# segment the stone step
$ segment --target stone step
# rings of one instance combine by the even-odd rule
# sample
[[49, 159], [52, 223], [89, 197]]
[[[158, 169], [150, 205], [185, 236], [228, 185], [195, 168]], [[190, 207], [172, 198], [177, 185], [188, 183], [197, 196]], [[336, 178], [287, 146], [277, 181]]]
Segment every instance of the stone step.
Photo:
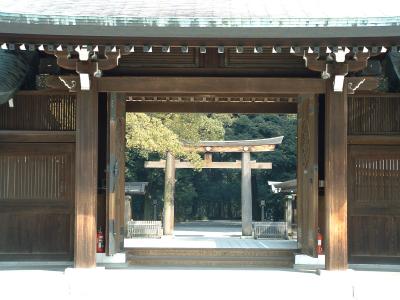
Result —
[[126, 251], [127, 263], [130, 265], [153, 265], [176, 266], [197, 266], [220, 267], [258, 267], [281, 268], [292, 268], [294, 264], [294, 257], [295, 250], [281, 249], [218, 249], [212, 248], [208, 249], [182, 248], [128, 248]]
[[293, 257], [297, 250], [293, 249], [260, 249], [232, 248], [126, 248], [125, 251], [128, 254], [138, 255], [145, 256], [188, 256], [225, 256], [234, 257], [238, 256], [261, 257], [278, 256], [282, 256]]

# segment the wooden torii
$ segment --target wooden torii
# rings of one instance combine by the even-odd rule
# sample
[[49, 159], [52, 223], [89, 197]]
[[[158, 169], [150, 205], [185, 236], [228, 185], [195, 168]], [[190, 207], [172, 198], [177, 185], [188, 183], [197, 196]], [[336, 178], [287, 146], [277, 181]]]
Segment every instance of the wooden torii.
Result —
[[[272, 163], [268, 162], [262, 163], [258, 163], [250, 160], [250, 153], [255, 152], [263, 152], [274, 151], [276, 146], [282, 143], [283, 136], [273, 138], [252, 140], [224, 141], [203, 141], [196, 145], [185, 145], [185, 148], [204, 153], [204, 157], [201, 168], [218, 169], [242, 169], [241, 184], [241, 199], [242, 231], [242, 236], [252, 236], [252, 200], [251, 177], [251, 169], [272, 169]], [[175, 178], [175, 170], [187, 168], [192, 169], [196, 168], [192, 163], [184, 161], [176, 160], [170, 152], [167, 152], [166, 160], [154, 161], [145, 161], [145, 168], [161, 168], [165, 169], [164, 204], [164, 212], [163, 219], [164, 235], [172, 235], [174, 228], [174, 200]], [[236, 152], [242, 152], [242, 160], [233, 162], [212, 162], [212, 153], [233, 153]]]

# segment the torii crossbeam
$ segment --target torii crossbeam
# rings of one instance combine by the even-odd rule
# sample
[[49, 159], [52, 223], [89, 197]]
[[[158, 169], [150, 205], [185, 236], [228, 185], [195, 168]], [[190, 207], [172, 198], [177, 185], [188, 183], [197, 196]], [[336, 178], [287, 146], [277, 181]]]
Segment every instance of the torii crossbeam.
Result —
[[[202, 163], [200, 168], [217, 169], [242, 169], [241, 197], [242, 207], [242, 236], [252, 236], [252, 201], [251, 178], [251, 169], [272, 169], [272, 163], [268, 162], [262, 163], [258, 163], [250, 160], [250, 152], [261, 152], [274, 151], [276, 146], [282, 143], [283, 136], [273, 138], [253, 140], [223, 141], [202, 141], [195, 145], [185, 145], [185, 148], [205, 153]], [[199, 168], [188, 162], [176, 160], [169, 151], [166, 160], [154, 161], [145, 161], [145, 168], [165, 168], [164, 210], [164, 235], [172, 235], [174, 228], [174, 199], [175, 177], [175, 169]], [[227, 153], [242, 152], [242, 160], [233, 162], [212, 162], [212, 153]]]

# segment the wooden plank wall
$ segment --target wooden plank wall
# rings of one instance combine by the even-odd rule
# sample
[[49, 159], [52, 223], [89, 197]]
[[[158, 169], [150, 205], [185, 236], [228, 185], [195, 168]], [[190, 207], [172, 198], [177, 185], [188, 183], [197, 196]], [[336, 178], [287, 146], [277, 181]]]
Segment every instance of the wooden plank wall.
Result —
[[74, 131], [76, 122], [75, 118], [76, 98], [73, 94], [56, 94], [52, 95], [28, 94], [14, 96], [14, 107], [10, 108], [7, 104], [0, 105], [0, 130], [25, 130], [48, 131]]
[[349, 123], [348, 132], [351, 137], [349, 141], [348, 180], [348, 217], [349, 261], [355, 263], [400, 263], [400, 145], [399, 141], [400, 129], [400, 95], [372, 95], [352, 96], [349, 100]]
[[34, 93], [25, 93], [14, 98], [14, 108], [10, 108], [7, 104], [0, 106], [0, 260], [41, 259], [72, 260], [74, 252], [74, 194], [73, 189], [74, 185], [75, 151], [74, 141], [75, 119], [75, 96], [64, 94], [50, 95]]

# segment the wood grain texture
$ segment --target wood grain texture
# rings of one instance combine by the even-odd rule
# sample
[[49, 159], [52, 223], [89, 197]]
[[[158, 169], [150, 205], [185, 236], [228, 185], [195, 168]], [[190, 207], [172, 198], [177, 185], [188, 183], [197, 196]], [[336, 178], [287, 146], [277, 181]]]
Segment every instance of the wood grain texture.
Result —
[[350, 262], [366, 261], [380, 263], [384, 262], [389, 263], [396, 257], [400, 262], [400, 202], [398, 196], [400, 192], [400, 147], [393, 145], [351, 145], [349, 149], [349, 175], [348, 179], [349, 189], [348, 193], [349, 201], [348, 221], [349, 225], [349, 258]]
[[80, 267], [87, 268], [96, 266], [96, 240], [97, 188], [97, 178], [98, 126], [98, 93], [95, 91], [81, 91], [77, 93], [77, 114], [76, 149], [75, 180], [76, 180], [75, 191], [75, 267]]
[[316, 257], [317, 236], [318, 224], [318, 98], [313, 94], [308, 96], [299, 97], [298, 104], [298, 145], [297, 149], [298, 153], [297, 170], [297, 197], [299, 221], [298, 226], [298, 239], [299, 247], [305, 254]]
[[75, 131], [42, 131], [20, 130], [0, 130], [0, 143], [17, 143], [15, 142], [32, 143], [75, 143]]
[[349, 135], [377, 135], [388, 136], [392, 135], [396, 136], [400, 135], [400, 96], [395, 94], [382, 94], [380, 95], [368, 94], [366, 95], [356, 95], [349, 97], [348, 110], [348, 131]]
[[325, 192], [326, 214], [326, 231], [325, 246], [326, 260], [325, 267], [329, 270], [342, 270], [347, 269], [348, 261], [347, 224], [347, 94], [345, 90], [343, 93], [333, 92], [333, 81], [329, 79], [326, 83], [325, 106]]
[[180, 103], [156, 101], [141, 102], [137, 101], [127, 101], [127, 105], [126, 108], [128, 112], [170, 112], [193, 113], [251, 113], [255, 114], [268, 113], [297, 113], [297, 104], [294, 102], [247, 102], [243, 103], [239, 102], [216, 102], [212, 103], [208, 102], [204, 103], [198, 102], [190, 102]]
[[23, 259], [34, 260], [38, 259], [51, 260], [73, 260], [73, 255], [74, 203], [73, 187], [74, 183], [74, 144], [70, 143], [59, 144], [53, 143], [0, 143], [0, 259], [17, 260]]
[[110, 93], [108, 97], [107, 153], [106, 199], [107, 203], [106, 210], [106, 251], [109, 256], [119, 252], [123, 249], [124, 227], [125, 188], [125, 103], [125, 98], [115, 93]]
[[170, 93], [177, 94], [210, 95], [210, 94], [229, 95], [246, 95], [275, 94], [279, 93], [288, 94], [298, 94], [321, 93], [325, 92], [325, 85], [323, 79], [309, 78], [265, 78], [233, 77], [156, 77], [151, 76], [147, 77], [103, 77], [97, 79], [99, 91], [110, 92], [130, 92], [147, 94], [151, 93], [160, 94], [166, 94]]
[[30, 94], [21, 94], [14, 97], [14, 106], [12, 109], [7, 105], [0, 105], [0, 130], [25, 130], [48, 131], [74, 131], [76, 120], [75, 121], [76, 97], [74, 94], [56, 94], [42, 94], [32, 93]]

